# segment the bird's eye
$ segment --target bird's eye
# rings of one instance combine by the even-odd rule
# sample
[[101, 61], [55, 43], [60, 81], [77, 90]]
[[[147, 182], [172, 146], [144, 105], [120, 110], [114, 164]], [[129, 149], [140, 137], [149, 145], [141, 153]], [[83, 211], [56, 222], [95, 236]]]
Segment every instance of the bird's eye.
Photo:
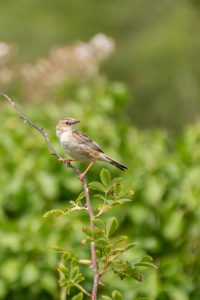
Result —
[[70, 123], [67, 121], [66, 124], [67, 125]]

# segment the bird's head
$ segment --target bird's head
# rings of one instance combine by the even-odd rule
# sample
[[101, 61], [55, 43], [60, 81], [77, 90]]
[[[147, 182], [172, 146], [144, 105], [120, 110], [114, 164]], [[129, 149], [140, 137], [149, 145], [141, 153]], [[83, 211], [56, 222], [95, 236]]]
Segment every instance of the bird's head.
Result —
[[73, 118], [65, 118], [61, 120], [60, 120], [57, 125], [56, 128], [56, 130], [60, 130], [63, 131], [67, 130], [71, 127], [72, 127], [76, 124], [80, 122], [80, 121], [77, 120]]

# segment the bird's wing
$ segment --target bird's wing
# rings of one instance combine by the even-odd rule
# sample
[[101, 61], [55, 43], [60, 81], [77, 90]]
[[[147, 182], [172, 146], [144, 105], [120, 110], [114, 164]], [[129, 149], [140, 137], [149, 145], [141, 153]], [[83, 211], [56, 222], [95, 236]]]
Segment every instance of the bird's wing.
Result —
[[74, 130], [72, 133], [73, 134], [73, 138], [75, 139], [77, 143], [86, 145], [87, 146], [99, 152], [103, 153], [103, 151], [96, 142], [95, 142], [91, 139], [85, 134], [79, 131]]

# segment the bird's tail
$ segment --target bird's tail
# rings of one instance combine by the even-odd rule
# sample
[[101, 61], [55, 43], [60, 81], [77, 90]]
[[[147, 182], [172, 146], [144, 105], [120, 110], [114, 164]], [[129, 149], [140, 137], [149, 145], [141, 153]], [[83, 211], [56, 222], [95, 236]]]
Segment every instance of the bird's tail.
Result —
[[129, 168], [127, 168], [127, 167], [120, 163], [116, 161], [105, 155], [104, 158], [104, 160], [113, 165], [119, 169], [123, 171], [124, 171]]

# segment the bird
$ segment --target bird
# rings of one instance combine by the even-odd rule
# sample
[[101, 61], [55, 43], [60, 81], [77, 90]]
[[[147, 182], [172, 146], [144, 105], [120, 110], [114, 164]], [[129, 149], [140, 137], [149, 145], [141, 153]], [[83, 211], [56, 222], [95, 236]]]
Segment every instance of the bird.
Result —
[[73, 118], [68, 117], [60, 120], [59, 121], [56, 126], [56, 134], [58, 138], [61, 145], [64, 149], [70, 156], [73, 159], [67, 159], [63, 162], [80, 161], [78, 162], [88, 161], [90, 162], [88, 166], [84, 172], [80, 176], [81, 181], [92, 166], [95, 161], [104, 161], [113, 165], [124, 172], [128, 168], [120, 163], [107, 156], [97, 143], [94, 141], [84, 133], [75, 129], [76, 124], [80, 123], [80, 121]]

